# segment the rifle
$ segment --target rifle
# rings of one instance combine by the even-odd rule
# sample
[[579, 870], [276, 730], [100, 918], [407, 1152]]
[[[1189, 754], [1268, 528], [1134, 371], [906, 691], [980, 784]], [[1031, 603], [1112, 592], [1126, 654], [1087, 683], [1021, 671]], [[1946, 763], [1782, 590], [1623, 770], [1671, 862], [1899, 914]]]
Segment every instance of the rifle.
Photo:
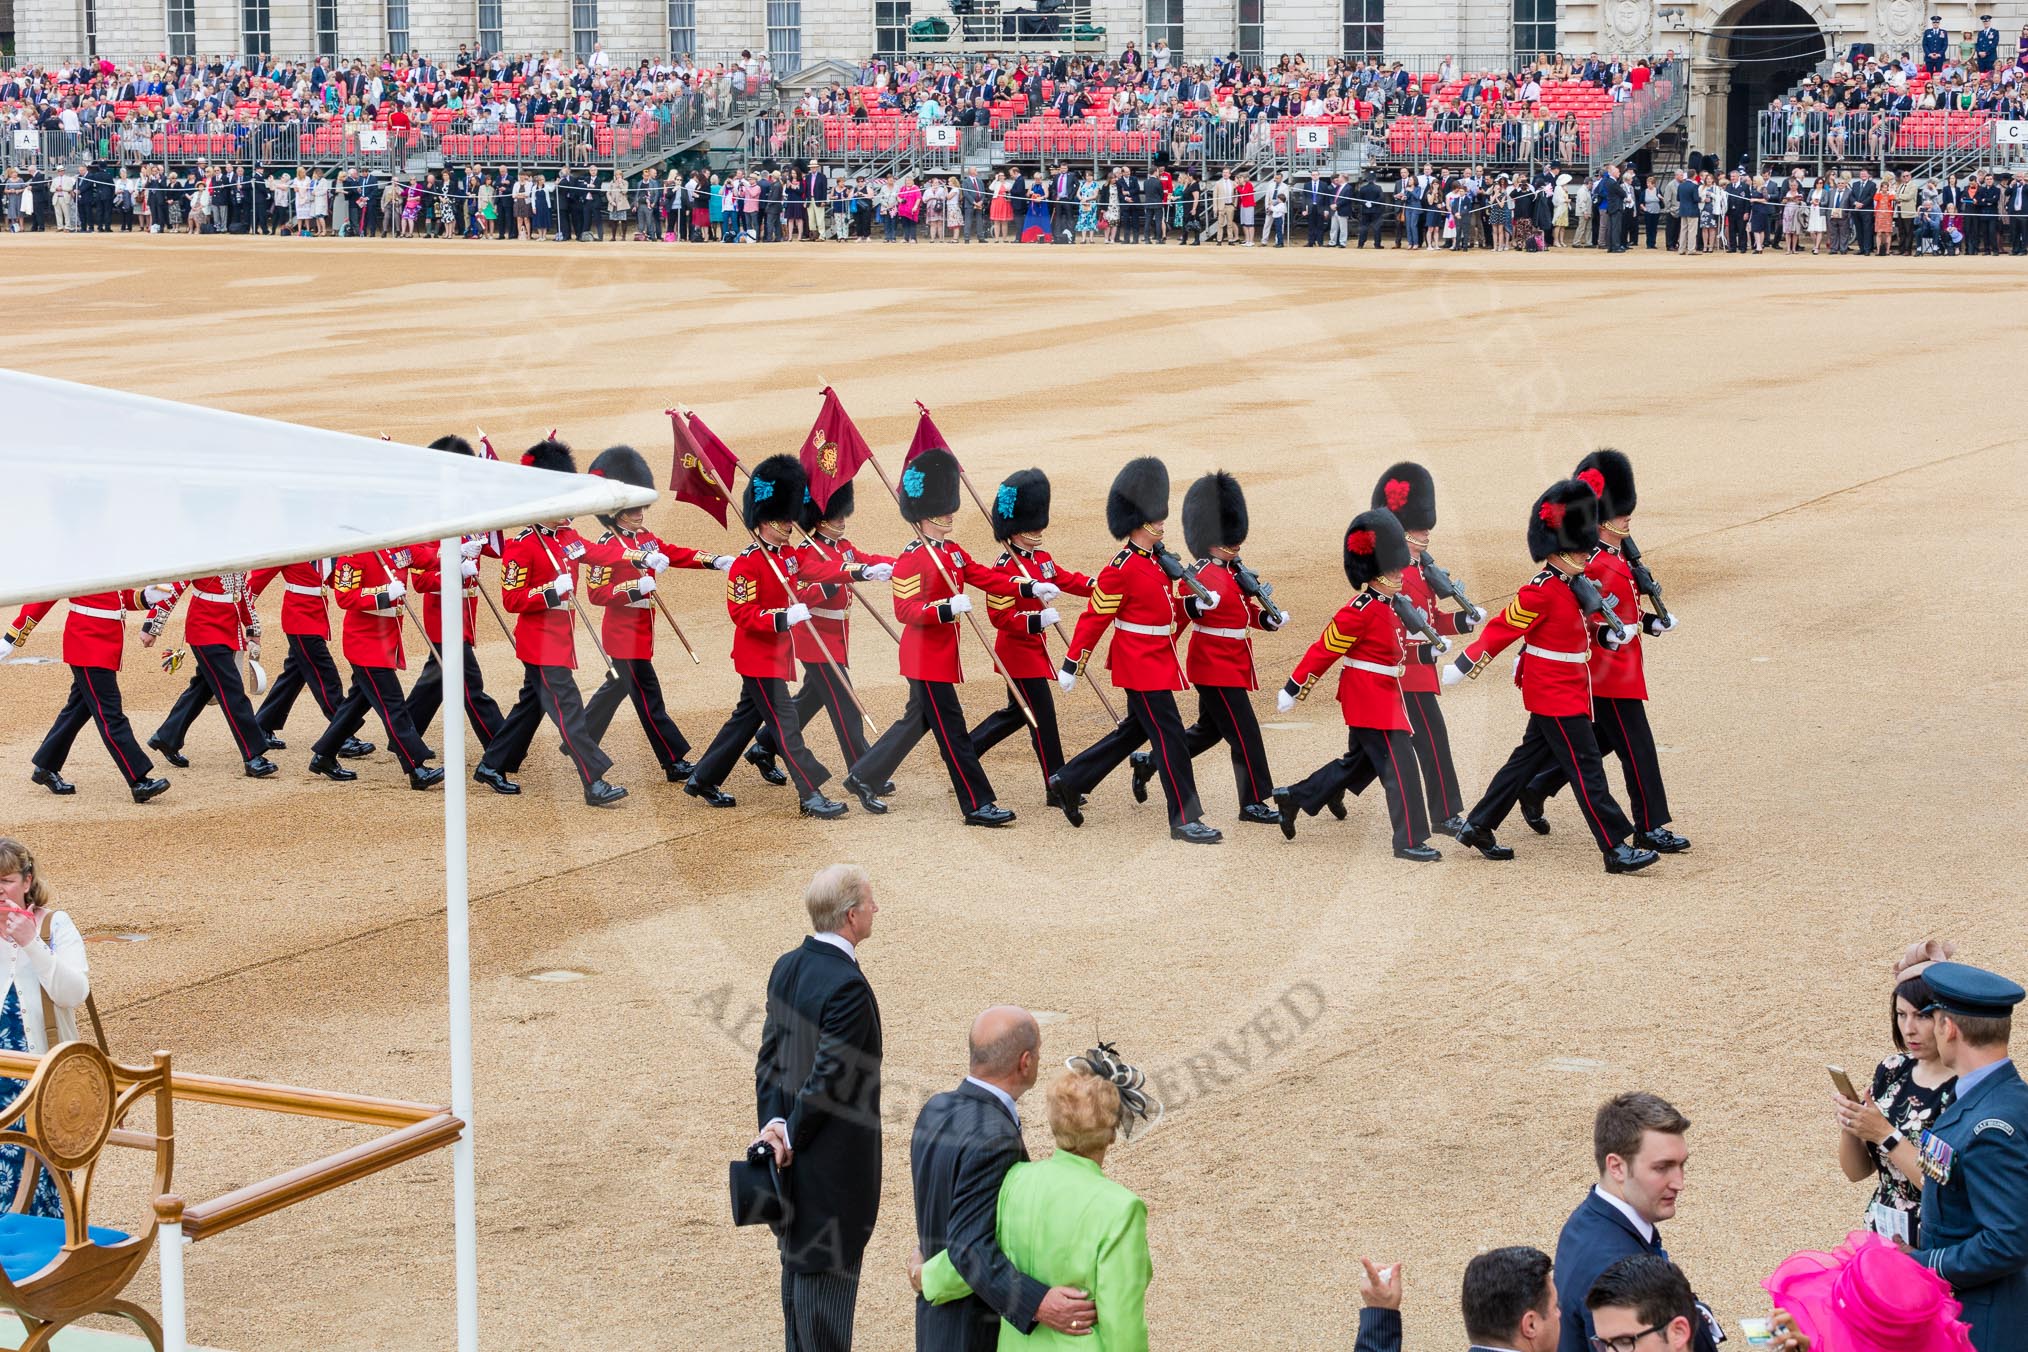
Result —
[[1446, 570], [1437, 565], [1426, 550], [1420, 553], [1417, 563], [1424, 578], [1437, 598], [1450, 600], [1459, 607], [1463, 618], [1459, 632], [1466, 632], [1483, 619], [1483, 614], [1470, 601], [1461, 587]]
[[1626, 628], [1613, 609], [1606, 604], [1595, 584], [1582, 573], [1566, 574], [1566, 583], [1586, 616], [1598, 618], [1615, 639], [1614, 648], [1627, 637]]
[[1242, 595], [1257, 599], [1262, 607], [1264, 618], [1270, 620], [1278, 628], [1286, 621], [1286, 614], [1273, 602], [1273, 584], [1262, 582], [1256, 573], [1236, 558], [1227, 561], [1227, 569], [1232, 575]]
[[1212, 593], [1200, 581], [1193, 570], [1188, 567], [1160, 541], [1156, 540], [1152, 544], [1151, 554], [1166, 576], [1173, 581], [1182, 581], [1188, 586], [1201, 604], [1208, 607], [1212, 604]]
[[1674, 622], [1663, 600], [1662, 589], [1643, 561], [1641, 552], [1630, 535], [1623, 539], [1621, 551], [1627, 562], [1635, 585], [1639, 592], [1648, 597], [1654, 607], [1656, 619], [1666, 628]]
[[1389, 604], [1404, 627], [1412, 633], [1420, 634], [1438, 655], [1447, 652], [1450, 646], [1449, 639], [1436, 631], [1428, 614], [1414, 604], [1404, 593], [1397, 592], [1388, 597]]

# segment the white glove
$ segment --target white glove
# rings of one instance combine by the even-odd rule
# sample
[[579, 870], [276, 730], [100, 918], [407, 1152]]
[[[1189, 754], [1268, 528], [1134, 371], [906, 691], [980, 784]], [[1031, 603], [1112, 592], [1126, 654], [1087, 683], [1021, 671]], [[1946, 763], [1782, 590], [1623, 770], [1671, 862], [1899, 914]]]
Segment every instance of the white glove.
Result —
[[1476, 626], [1483, 626], [1487, 619], [1487, 613], [1482, 607], [1474, 606], [1470, 613], [1472, 623]]
[[657, 589], [656, 578], [652, 575], [642, 575], [636, 579], [633, 585], [634, 594], [638, 597], [652, 595]]
[[0, 637], [0, 659], [11, 653], [15, 646], [15, 640], [10, 636]]
[[1599, 644], [1608, 651], [1617, 652], [1625, 645], [1626, 640], [1616, 636], [1609, 628], [1601, 628], [1598, 632]]
[[1680, 622], [1679, 617], [1672, 612], [1665, 618], [1658, 620], [1656, 627], [1659, 632], [1669, 632], [1676, 628]]
[[1052, 608], [1046, 607], [1037, 612], [1037, 619], [1040, 625], [1045, 628], [1051, 627], [1059, 623], [1060, 617], [1057, 611]]
[[1452, 645], [1448, 637], [1440, 635], [1430, 642], [1437, 653], [1448, 653]]
[[785, 614], [788, 625], [792, 626], [808, 622], [811, 618], [811, 609], [806, 605], [799, 602], [786, 608]]
[[1461, 683], [1465, 678], [1465, 674], [1454, 662], [1443, 666], [1440, 678], [1440, 684], [1444, 687], [1449, 687]]
[[954, 615], [970, 613], [974, 607], [969, 597], [961, 594], [950, 598], [945, 602], [951, 614]]
[[460, 556], [466, 560], [475, 560], [483, 553], [486, 541], [478, 539], [467, 539], [460, 544]]
[[643, 561], [643, 566], [655, 574], [659, 574], [670, 566], [670, 558], [658, 549], [647, 554]]
[[1215, 590], [1208, 590], [1205, 598], [1200, 602], [1201, 608], [1205, 611], [1213, 610], [1219, 605], [1222, 594]]
[[145, 605], [152, 607], [169, 601], [175, 594], [174, 589], [168, 585], [160, 584], [153, 584], [144, 588], [141, 593], [141, 599]]
[[399, 605], [406, 594], [406, 588], [400, 581], [396, 580], [388, 583], [385, 588], [383, 605], [387, 607], [394, 607]]
[[711, 561], [711, 567], [719, 571], [728, 571], [736, 557], [732, 555], [718, 555]]
[[550, 582], [550, 589], [554, 590], [560, 597], [568, 597], [574, 590], [574, 578], [570, 571], [559, 572]]
[[1057, 677], [1058, 683], [1063, 691], [1068, 693], [1073, 690], [1077, 682], [1078, 677], [1075, 670], [1064, 670], [1060, 669]]
[[1295, 707], [1297, 701], [1295, 696], [1283, 688], [1277, 692], [1276, 705], [1278, 712], [1285, 714], [1291, 712]]
[[478, 563], [472, 558], [461, 559], [460, 570], [461, 577], [466, 580], [477, 579], [480, 571]]
[[893, 572], [893, 565], [888, 563], [878, 563], [864, 567], [863, 575], [866, 580], [878, 582], [888, 581], [891, 577]]
[[1046, 603], [1052, 601], [1061, 594], [1061, 589], [1054, 584], [1046, 581], [1037, 581], [1031, 585], [1031, 594], [1034, 599]]

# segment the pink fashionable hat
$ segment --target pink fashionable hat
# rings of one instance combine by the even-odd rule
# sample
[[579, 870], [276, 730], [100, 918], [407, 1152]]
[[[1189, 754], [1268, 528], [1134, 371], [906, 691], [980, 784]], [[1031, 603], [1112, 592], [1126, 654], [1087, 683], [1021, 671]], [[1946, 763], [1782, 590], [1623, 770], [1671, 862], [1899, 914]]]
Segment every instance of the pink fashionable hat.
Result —
[[1961, 1308], [1943, 1279], [1875, 1233], [1853, 1232], [1834, 1252], [1804, 1251], [1785, 1259], [1763, 1284], [1775, 1306], [1791, 1314], [1799, 1331], [1811, 1337], [1814, 1352], [1973, 1352], [1967, 1325], [1958, 1318]]

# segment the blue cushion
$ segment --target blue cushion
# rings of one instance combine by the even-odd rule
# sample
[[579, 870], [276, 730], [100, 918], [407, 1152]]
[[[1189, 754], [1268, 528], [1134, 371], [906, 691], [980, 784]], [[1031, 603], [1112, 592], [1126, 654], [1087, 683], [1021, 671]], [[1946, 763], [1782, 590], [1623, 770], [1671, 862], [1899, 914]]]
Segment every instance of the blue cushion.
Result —
[[[65, 1223], [62, 1218], [21, 1215], [9, 1212], [0, 1215], [0, 1267], [11, 1281], [21, 1282], [49, 1264], [61, 1249], [65, 1238]], [[95, 1245], [108, 1246], [120, 1243], [130, 1238], [124, 1232], [88, 1225], [88, 1237]]]

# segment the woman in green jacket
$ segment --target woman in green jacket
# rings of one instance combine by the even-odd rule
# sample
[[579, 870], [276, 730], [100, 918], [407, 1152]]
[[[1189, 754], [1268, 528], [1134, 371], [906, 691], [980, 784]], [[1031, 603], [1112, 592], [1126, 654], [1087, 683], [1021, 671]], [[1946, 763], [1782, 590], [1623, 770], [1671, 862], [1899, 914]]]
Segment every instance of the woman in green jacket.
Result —
[[[996, 1231], [999, 1246], [1013, 1266], [1047, 1286], [1070, 1286], [1084, 1291], [1098, 1308], [1094, 1328], [1084, 1336], [1064, 1335], [1039, 1324], [1026, 1336], [1002, 1320], [998, 1345], [1001, 1350], [1061, 1349], [1065, 1352], [1145, 1352], [1149, 1345], [1144, 1299], [1151, 1274], [1144, 1201], [1101, 1171], [1109, 1146], [1150, 1115], [1151, 1102], [1140, 1092], [1141, 1073], [1119, 1061], [1111, 1047], [1103, 1046], [1073, 1060], [1047, 1091], [1047, 1115], [1058, 1149], [1040, 1162], [1015, 1164], [1005, 1177], [998, 1199]], [[920, 1268], [920, 1291], [932, 1303], [944, 1303], [971, 1294], [945, 1253], [938, 1253]]]

